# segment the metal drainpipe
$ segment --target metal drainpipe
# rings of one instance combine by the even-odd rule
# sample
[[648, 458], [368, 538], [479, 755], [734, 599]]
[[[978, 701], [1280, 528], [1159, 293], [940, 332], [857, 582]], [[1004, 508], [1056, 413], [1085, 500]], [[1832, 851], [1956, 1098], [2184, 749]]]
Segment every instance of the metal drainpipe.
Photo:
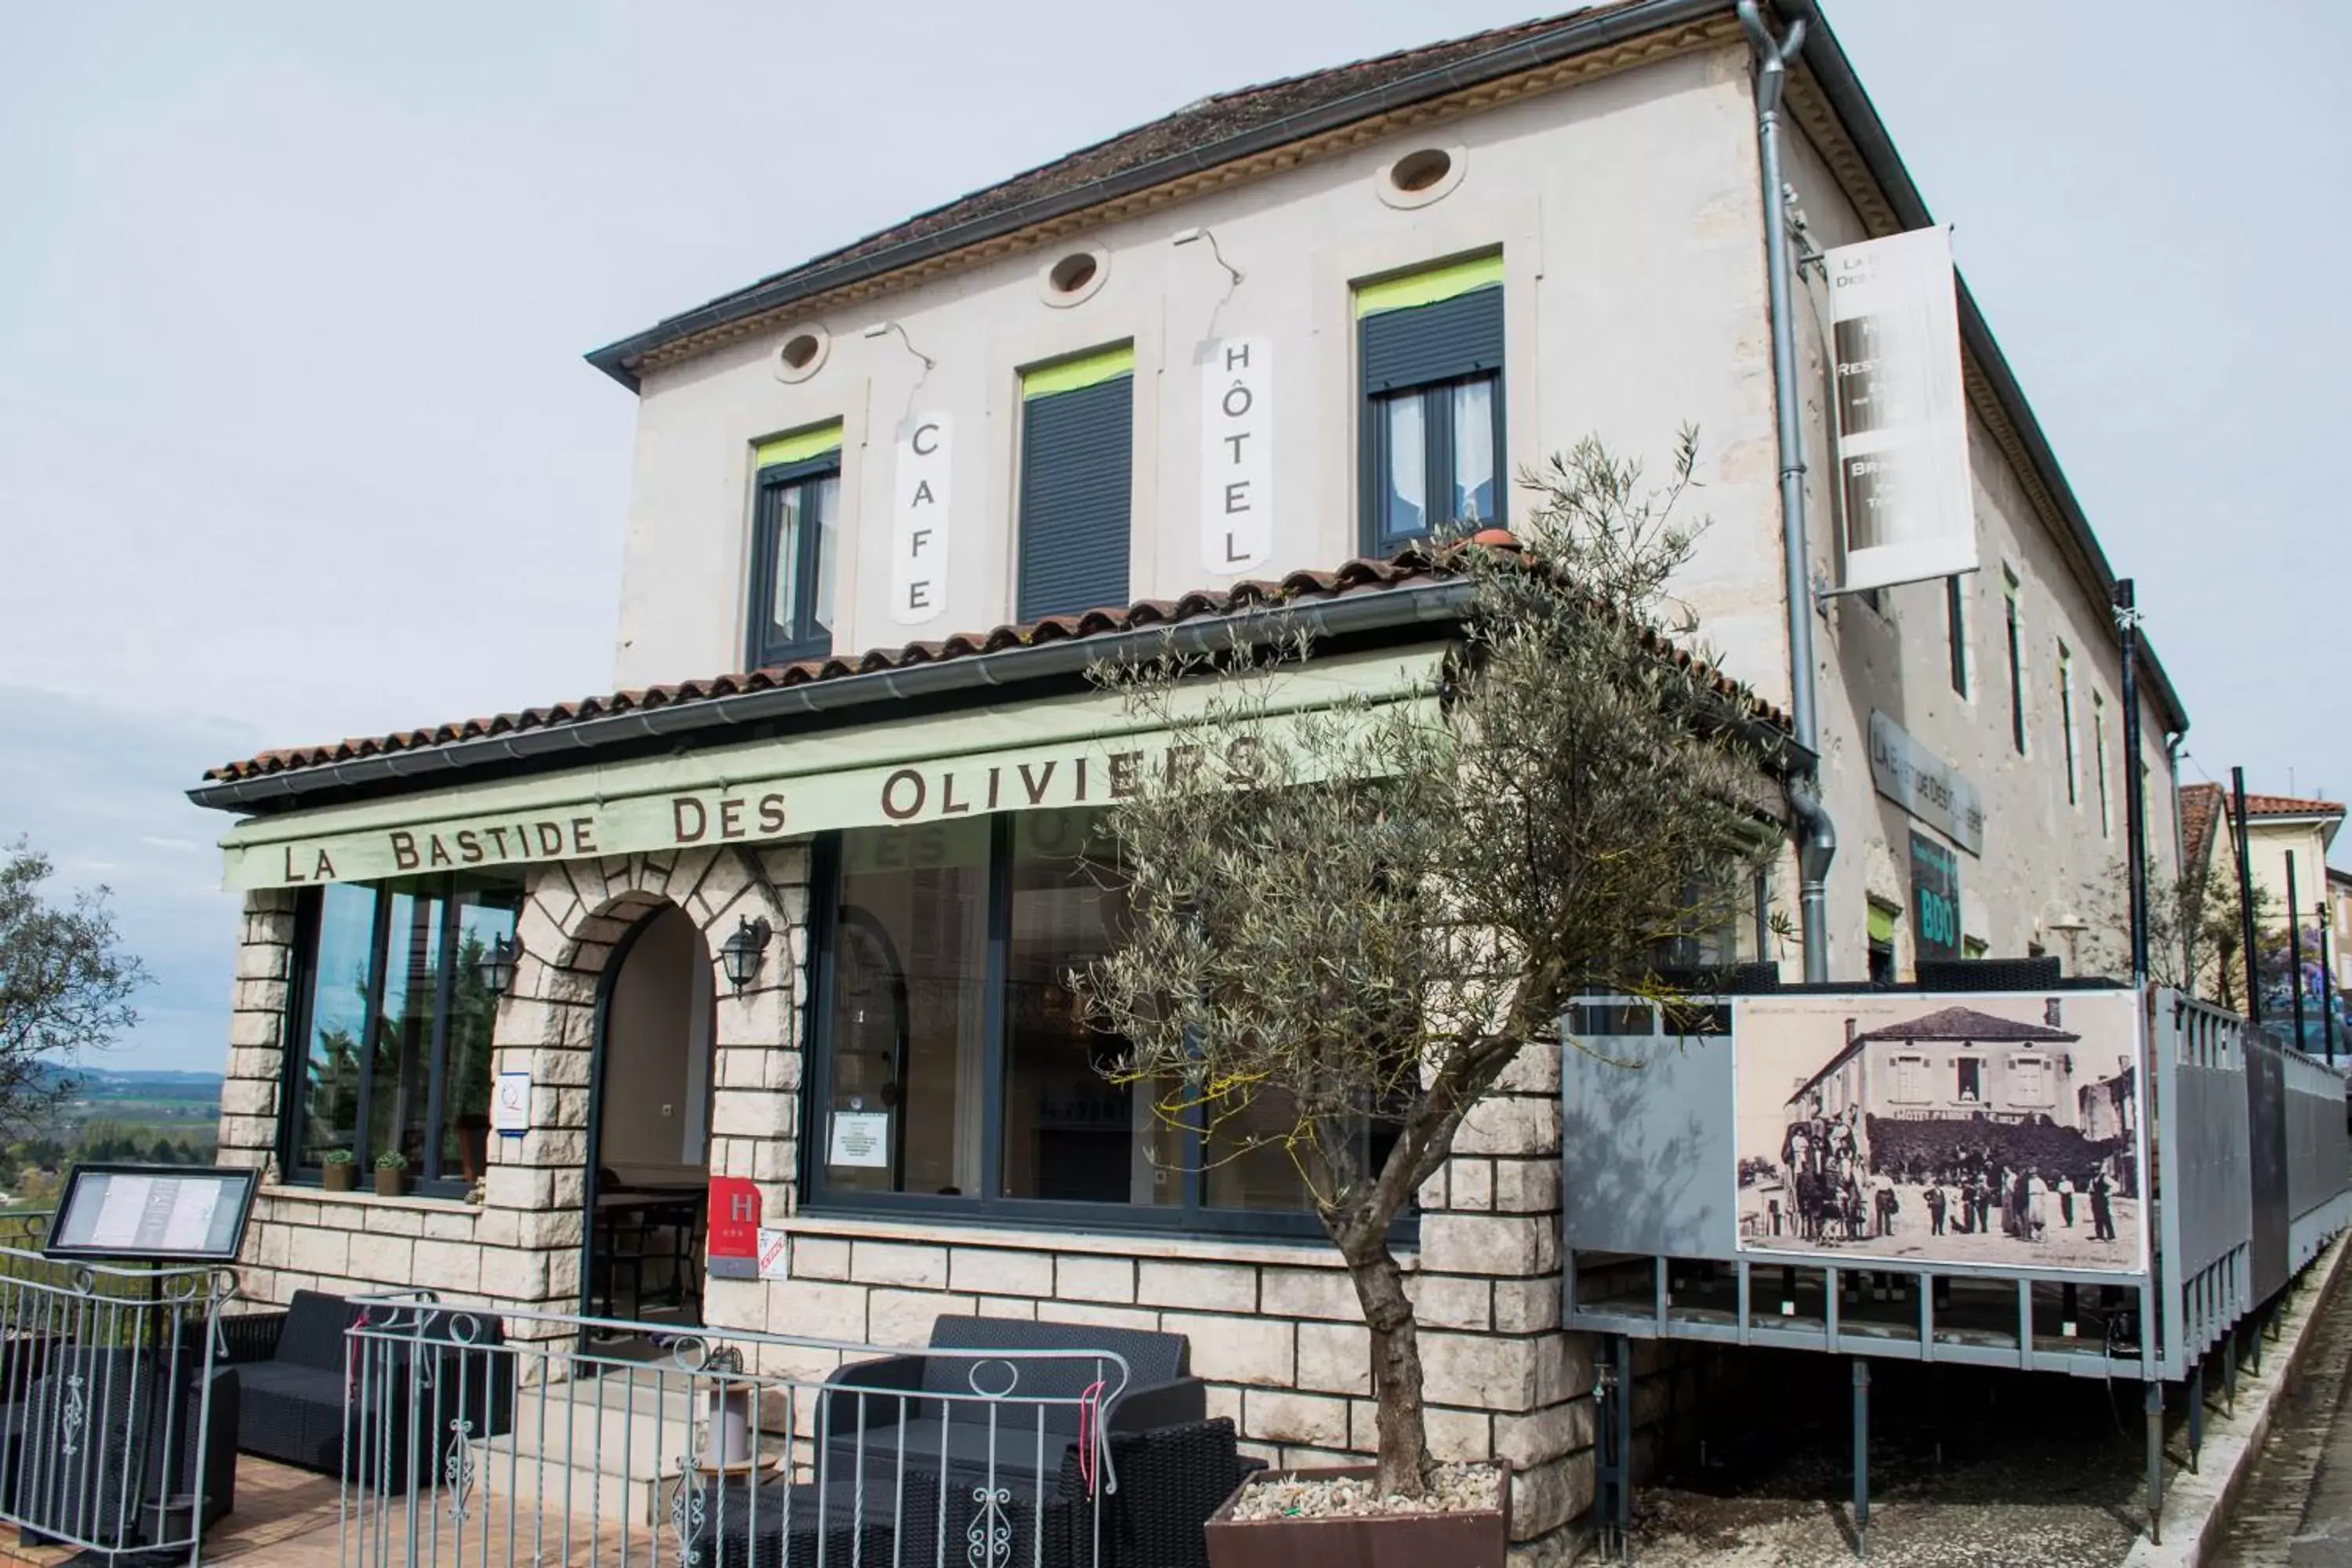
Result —
[[1817, 984], [1829, 979], [1825, 881], [1837, 847], [1833, 823], [1818, 792], [1820, 742], [1816, 706], [1812, 619], [1814, 608], [1803, 482], [1805, 470], [1789, 279], [1791, 272], [1780, 154], [1779, 110], [1789, 63], [1801, 50], [1807, 26], [1801, 17], [1790, 23], [1783, 40], [1774, 41], [1755, 0], [1739, 0], [1736, 9], [1755, 52], [1759, 146], [1760, 155], [1784, 552], [1792, 723], [1795, 740], [1809, 760], [1789, 783], [1788, 797], [1798, 825], [1801, 930], [1805, 982]]

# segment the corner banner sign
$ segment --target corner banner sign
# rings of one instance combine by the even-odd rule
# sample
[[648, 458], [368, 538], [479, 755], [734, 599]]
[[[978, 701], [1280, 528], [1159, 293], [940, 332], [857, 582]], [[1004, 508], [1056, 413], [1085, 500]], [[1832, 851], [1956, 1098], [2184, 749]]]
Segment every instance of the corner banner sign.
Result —
[[[1142, 792], [1171, 770], [1223, 765], [1165, 731], [1142, 728], [1113, 695], [1103, 694], [583, 769], [509, 783], [420, 793], [380, 802], [258, 817], [241, 824], [225, 837], [226, 887], [234, 890], [519, 867], [531, 863], [770, 842], [845, 827], [930, 824], [1003, 811], [1063, 810], [1108, 805]], [[1321, 661], [1284, 676], [1262, 710], [1270, 723], [1340, 703], [1423, 700], [1439, 662], [1436, 652], [1412, 651]]]
[[1839, 489], [1845, 542], [1842, 586], [1851, 592], [1978, 570], [1955, 281], [1948, 230], [1938, 226], [1831, 249], [1826, 256], [1833, 343]]

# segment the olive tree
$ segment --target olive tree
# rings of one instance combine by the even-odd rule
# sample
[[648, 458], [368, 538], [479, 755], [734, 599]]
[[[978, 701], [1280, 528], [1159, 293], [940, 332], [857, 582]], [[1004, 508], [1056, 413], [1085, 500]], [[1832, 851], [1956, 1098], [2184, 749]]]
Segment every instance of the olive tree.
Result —
[[1696, 433], [1685, 430], [1663, 486], [1590, 439], [1522, 480], [1531, 502], [1514, 536], [1488, 532], [1433, 545], [1429, 561], [1459, 594], [1459, 633], [1439, 668], [1402, 699], [1323, 693], [1321, 654], [1274, 603], [1245, 614], [1216, 647], [1097, 668], [1096, 677], [1168, 735], [1167, 762], [1108, 812], [1108, 840], [1129, 912], [1111, 949], [1072, 979], [1096, 1026], [1124, 1041], [1112, 1071], [1171, 1121], [1199, 1129], [1209, 1163], [1281, 1149], [1350, 1273], [1370, 1333], [1382, 1487], [1418, 1497], [1430, 1474], [1415, 1312], [1391, 1243], [1394, 1224], [1447, 1159], [1459, 1131], [1523, 1049], [1549, 1049], [1569, 999], [1599, 988], [1668, 996], [1665, 970], [1750, 912], [1759, 873], [1775, 856], [1780, 737], [1759, 706], [1691, 652], [1694, 623], [1669, 591], [1699, 531], [1674, 516], [1694, 477]]

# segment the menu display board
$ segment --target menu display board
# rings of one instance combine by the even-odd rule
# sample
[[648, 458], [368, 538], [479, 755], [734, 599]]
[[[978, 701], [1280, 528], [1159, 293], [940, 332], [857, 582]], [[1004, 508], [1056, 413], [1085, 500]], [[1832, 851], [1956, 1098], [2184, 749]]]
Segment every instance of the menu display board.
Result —
[[233, 1262], [236, 1258], [255, 1191], [257, 1173], [252, 1170], [99, 1163], [73, 1166], [43, 1247], [46, 1256], [55, 1258], [140, 1260], [165, 1262]]

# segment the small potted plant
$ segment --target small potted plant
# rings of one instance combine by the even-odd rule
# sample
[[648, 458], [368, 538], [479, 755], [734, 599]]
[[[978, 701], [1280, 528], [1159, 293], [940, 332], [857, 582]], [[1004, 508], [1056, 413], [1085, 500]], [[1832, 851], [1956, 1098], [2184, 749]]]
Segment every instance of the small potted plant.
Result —
[[397, 1151], [388, 1151], [377, 1156], [375, 1163], [375, 1184], [377, 1194], [383, 1196], [398, 1196], [404, 1192], [407, 1164], [405, 1155]]
[[329, 1192], [350, 1192], [355, 1190], [355, 1165], [353, 1152], [347, 1149], [334, 1149], [326, 1152], [322, 1158], [322, 1187]]

